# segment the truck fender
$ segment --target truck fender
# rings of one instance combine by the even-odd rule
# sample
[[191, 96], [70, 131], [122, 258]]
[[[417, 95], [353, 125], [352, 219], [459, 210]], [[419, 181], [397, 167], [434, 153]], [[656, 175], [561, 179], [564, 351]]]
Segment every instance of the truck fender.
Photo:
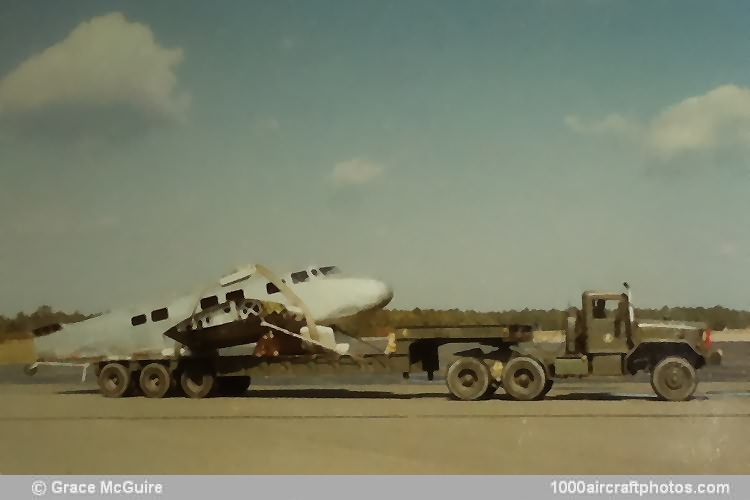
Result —
[[544, 370], [547, 377], [550, 378], [552, 374], [551, 366], [554, 362], [554, 354], [546, 351], [535, 345], [529, 345], [520, 344], [509, 347], [512, 352], [513, 352], [512, 357], [519, 357], [521, 356], [530, 358], [539, 363]]
[[632, 374], [642, 370], [650, 370], [662, 359], [668, 356], [678, 356], [687, 359], [696, 369], [702, 367], [705, 363], [705, 358], [698, 352], [694, 348], [691, 344], [686, 341], [672, 340], [655, 340], [642, 342], [626, 355], [624, 360], [626, 371]]

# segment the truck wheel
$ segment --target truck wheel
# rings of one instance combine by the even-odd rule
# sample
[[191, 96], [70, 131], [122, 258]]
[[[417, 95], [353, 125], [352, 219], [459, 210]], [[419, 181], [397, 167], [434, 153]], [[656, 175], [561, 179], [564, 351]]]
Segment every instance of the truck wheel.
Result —
[[503, 387], [506, 393], [516, 400], [527, 401], [538, 399], [544, 397], [547, 380], [546, 375], [544, 370], [540, 363], [530, 357], [520, 356], [521, 357], [512, 358], [503, 369], [502, 380]]
[[251, 382], [251, 378], [248, 376], [227, 376], [225, 377], [220, 377], [217, 381], [219, 391], [222, 395], [235, 396], [241, 396], [247, 392]]
[[131, 374], [128, 368], [121, 364], [117, 363], [109, 363], [101, 369], [97, 379], [100, 391], [105, 397], [117, 398], [125, 396], [130, 388], [132, 383]]
[[490, 382], [490, 374], [486, 365], [479, 360], [474, 358], [466, 357], [458, 360], [451, 364], [446, 375], [446, 383], [450, 392], [455, 398], [466, 401], [470, 401], [482, 399], [486, 396]]
[[694, 368], [685, 358], [673, 356], [675, 357], [667, 357], [660, 361], [653, 370], [651, 376], [651, 384], [654, 391], [660, 399], [670, 401], [683, 401], [689, 399], [693, 394], [697, 387], [697, 376]]
[[213, 391], [216, 386], [216, 378], [213, 372], [209, 370], [195, 367], [186, 369], [181, 375], [180, 379], [181, 387], [185, 395], [190, 398], [197, 399], [203, 398], [209, 396]]
[[167, 367], [159, 363], [151, 363], [142, 369], [139, 379], [140, 388], [145, 397], [150, 398], [163, 398], [172, 386], [172, 378]]

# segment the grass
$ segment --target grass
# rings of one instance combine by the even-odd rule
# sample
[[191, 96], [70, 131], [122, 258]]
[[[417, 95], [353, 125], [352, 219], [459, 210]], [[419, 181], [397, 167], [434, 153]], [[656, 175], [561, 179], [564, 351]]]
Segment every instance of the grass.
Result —
[[11, 340], [0, 343], [0, 364], [12, 364], [29, 363], [34, 361], [33, 342], [29, 339], [18, 339], [16, 340]]

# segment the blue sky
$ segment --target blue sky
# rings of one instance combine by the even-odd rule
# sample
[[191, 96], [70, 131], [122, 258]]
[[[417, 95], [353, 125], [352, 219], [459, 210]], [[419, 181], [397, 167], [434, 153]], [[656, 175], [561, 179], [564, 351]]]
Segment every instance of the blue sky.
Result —
[[750, 40], [746, 27], [750, 6], [747, 2], [630, 1], [319, 1], [311, 2], [65, 2], [3, 2], [0, 18], [0, 314], [33, 309], [39, 304], [93, 311], [198, 286], [245, 262], [262, 262], [282, 270], [334, 263], [353, 273], [377, 275], [394, 285], [394, 307], [450, 307], [488, 309], [567, 306], [586, 288], [615, 288], [629, 280], [639, 306], [715, 304], [749, 309], [750, 209]]

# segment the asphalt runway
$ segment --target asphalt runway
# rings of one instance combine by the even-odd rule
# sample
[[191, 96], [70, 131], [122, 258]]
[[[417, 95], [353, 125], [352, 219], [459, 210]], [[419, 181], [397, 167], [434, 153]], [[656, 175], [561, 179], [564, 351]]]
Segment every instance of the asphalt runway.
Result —
[[143, 398], [107, 399], [99, 395], [92, 380], [80, 383], [80, 373], [67, 368], [49, 368], [28, 379], [16, 366], [0, 368], [0, 474], [541, 474], [750, 474], [750, 451], [746, 434], [750, 421], [750, 384], [744, 366], [745, 355], [736, 355], [737, 364], [701, 371], [702, 381], [693, 400], [674, 404], [656, 400], [648, 383], [607, 379], [557, 383], [544, 402], [511, 402], [500, 392], [493, 400], [476, 402], [451, 401], [442, 382], [418, 378], [412, 381], [332, 380], [325, 382], [260, 380], [241, 398], [179, 399], [150, 400]]

